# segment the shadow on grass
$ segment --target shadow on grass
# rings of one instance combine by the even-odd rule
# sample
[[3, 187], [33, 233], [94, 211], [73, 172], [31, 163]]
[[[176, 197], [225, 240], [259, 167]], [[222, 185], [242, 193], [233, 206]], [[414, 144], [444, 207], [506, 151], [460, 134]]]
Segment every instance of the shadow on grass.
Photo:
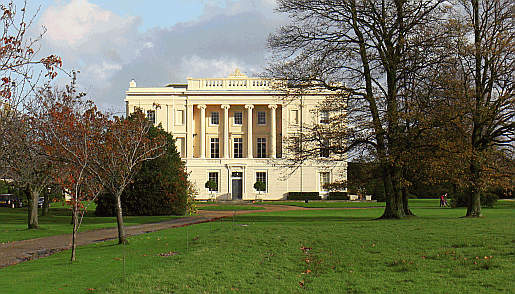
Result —
[[[302, 223], [311, 224], [319, 222], [321, 223], [328, 222], [336, 223], [337, 222], [344, 222], [367, 221], [373, 221], [376, 219], [374, 217], [352, 216], [274, 216], [266, 215], [268, 216], [246, 215], [238, 215], [235, 220], [239, 222], [267, 223]], [[227, 217], [226, 219], [232, 220], [232, 217]]]

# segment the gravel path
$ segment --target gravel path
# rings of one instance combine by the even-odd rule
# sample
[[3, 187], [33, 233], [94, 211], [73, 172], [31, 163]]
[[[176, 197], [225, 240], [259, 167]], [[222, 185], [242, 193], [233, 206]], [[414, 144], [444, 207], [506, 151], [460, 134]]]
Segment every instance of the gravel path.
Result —
[[[8, 243], [0, 244], [0, 268], [19, 263], [25, 261], [45, 257], [57, 252], [69, 249], [71, 245], [71, 234], [66, 234], [36, 239], [19, 241]], [[292, 210], [302, 210], [307, 209], [302, 207], [275, 205], [263, 205], [267, 210], [216, 211], [201, 210], [197, 215], [179, 218], [164, 222], [126, 226], [125, 231], [127, 236], [137, 235], [167, 229], [206, 222], [216, 219], [224, 217], [249, 213]], [[95, 242], [100, 242], [117, 238], [117, 228], [108, 228], [79, 233], [76, 241], [79, 246], [86, 245]]]

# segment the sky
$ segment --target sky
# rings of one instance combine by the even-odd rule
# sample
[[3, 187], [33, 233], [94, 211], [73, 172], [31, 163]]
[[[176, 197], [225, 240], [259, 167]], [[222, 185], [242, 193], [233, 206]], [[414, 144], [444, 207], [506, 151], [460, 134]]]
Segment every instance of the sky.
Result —
[[[266, 65], [269, 54], [265, 47], [267, 37], [288, 21], [287, 16], [274, 12], [275, 0], [199, 0], [193, 1], [181, 0], [27, 0], [27, 15], [36, 15], [30, 33], [34, 35], [46, 28], [39, 53], [41, 57], [55, 54], [61, 57], [65, 71], [79, 70], [78, 87], [102, 109], [123, 112], [125, 94], [133, 78], [139, 87], [158, 87], [173, 83], [186, 83], [188, 78], [211, 78], [226, 77], [237, 68], [249, 76], [257, 75]], [[66, 74], [59, 74], [56, 84], [66, 84]], [[23, 4], [22, 0], [13, 0], [19, 9]]]

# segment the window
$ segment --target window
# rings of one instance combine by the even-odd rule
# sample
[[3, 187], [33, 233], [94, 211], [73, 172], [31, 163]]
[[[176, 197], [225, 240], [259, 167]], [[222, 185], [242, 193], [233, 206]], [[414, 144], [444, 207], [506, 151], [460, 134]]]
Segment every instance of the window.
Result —
[[299, 110], [291, 110], [290, 113], [290, 124], [294, 125], [298, 125], [299, 123]]
[[216, 183], [218, 188], [214, 189], [209, 188], [209, 191], [212, 192], [218, 192], [219, 190], [219, 173], [217, 172], [209, 172], [208, 175], [208, 181], [212, 181]]
[[320, 122], [321, 124], [325, 124], [329, 123], [329, 112], [327, 111], [320, 111]]
[[184, 125], [184, 110], [178, 110], [176, 111], [175, 124], [178, 125]]
[[181, 158], [184, 158], [185, 156], [185, 146], [184, 141], [185, 143], [185, 138], [183, 137], [178, 137], [176, 140], [176, 148], [179, 153]]
[[260, 125], [266, 125], [266, 112], [262, 111], [258, 111], [257, 114], [257, 124]]
[[234, 138], [234, 158], [243, 158], [243, 139], [241, 138]]
[[326, 139], [322, 139], [320, 142], [320, 157], [323, 158], [328, 158], [330, 153], [329, 151], [330, 151], [328, 147], [328, 140]]
[[242, 125], [243, 123], [243, 112], [239, 111], [235, 111], [234, 114], [234, 124], [237, 125]]
[[211, 158], [219, 158], [220, 156], [220, 142], [219, 138], [211, 138]]
[[257, 138], [257, 158], [266, 158], [267, 156], [266, 139], [267, 138]]
[[219, 112], [211, 112], [211, 125], [219, 125]]
[[325, 189], [324, 186], [325, 184], [329, 184], [330, 182], [330, 173], [328, 172], [321, 172], [320, 175], [320, 190], [323, 191], [327, 191], [326, 187]]
[[147, 117], [149, 121], [153, 124], [155, 124], [156, 123], [155, 110], [148, 110], [147, 113]]
[[265, 172], [256, 172], [256, 182], [258, 182], [259, 181], [264, 183], [265, 184], [265, 188], [261, 189], [256, 189], [256, 191], [261, 192], [266, 192], [267, 190], [268, 185], [267, 184], [267, 173]]

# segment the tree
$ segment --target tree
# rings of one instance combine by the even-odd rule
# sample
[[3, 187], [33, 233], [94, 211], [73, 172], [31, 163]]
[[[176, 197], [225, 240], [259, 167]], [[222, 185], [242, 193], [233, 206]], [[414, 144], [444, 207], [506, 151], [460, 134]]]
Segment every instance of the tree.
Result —
[[29, 203], [28, 210], [28, 229], [39, 229], [38, 214], [38, 199], [53, 179], [54, 163], [44, 154], [42, 142], [43, 136], [41, 136], [40, 130], [34, 123], [35, 121], [24, 115], [17, 113], [12, 113], [18, 119], [12, 119], [9, 125], [4, 131], [4, 138], [8, 143], [5, 147], [4, 151], [6, 155], [4, 161], [8, 167], [7, 171], [7, 175], [15, 181], [18, 187], [22, 188], [26, 195]]
[[258, 191], [261, 196], [261, 191], [266, 191], [266, 184], [264, 182], [260, 181], [256, 181], [253, 186], [256, 191]]
[[277, 80], [276, 88], [286, 93], [286, 99], [298, 99], [309, 92], [328, 91], [334, 92], [319, 109], [335, 113], [333, 120], [324, 126], [316, 125], [304, 127], [307, 133], [290, 151], [297, 162], [318, 156], [322, 150], [328, 150], [334, 154], [363, 153], [374, 157], [378, 164], [386, 195], [386, 208], [381, 218], [400, 218], [411, 214], [405, 189], [407, 184], [403, 176], [410, 163], [406, 159], [413, 142], [423, 130], [411, 118], [419, 118], [418, 109], [413, 107], [410, 98], [414, 81], [423, 78], [426, 68], [433, 67], [440, 57], [439, 53], [446, 33], [439, 20], [442, 13], [441, 5], [445, 1], [407, 1], [403, 0], [385, 1], [327, 1], [279, 0], [278, 11], [290, 14], [293, 20], [269, 38], [269, 45], [275, 56], [275, 62], [266, 70], [266, 75]]
[[211, 193], [211, 198], [213, 198], [213, 192], [218, 190], [218, 186], [216, 182], [212, 180], [208, 180], [205, 184], [205, 188], [209, 189], [209, 190]]
[[457, 42], [458, 52], [455, 66], [459, 69], [458, 81], [461, 86], [459, 97], [468, 103], [467, 121], [469, 128], [466, 134], [468, 143], [467, 150], [469, 198], [466, 217], [482, 217], [480, 200], [481, 194], [486, 188], [485, 182], [488, 172], [492, 170], [488, 163], [489, 155], [503, 150], [509, 152], [508, 148], [513, 143], [515, 132], [515, 28], [513, 24], [513, 16], [515, 12], [515, 8], [512, 1], [504, 0], [460, 0], [461, 7], [457, 12], [457, 23], [462, 25], [458, 27], [461, 34]]
[[97, 170], [104, 189], [113, 196], [116, 202], [116, 212], [119, 244], [126, 243], [123, 221], [123, 214], [121, 200], [121, 196], [124, 190], [133, 180], [140, 167], [142, 162], [160, 157], [165, 151], [166, 139], [162, 134], [152, 138], [147, 135], [153, 124], [147, 119], [141, 110], [137, 110], [127, 118], [114, 117], [107, 125], [106, 131], [103, 134], [98, 146], [99, 150], [94, 160], [94, 169]]
[[19, 111], [24, 108], [24, 104], [31, 103], [28, 98], [33, 94], [37, 84], [42, 80], [41, 74], [37, 75], [36, 66], [40, 65], [46, 69], [45, 78], [53, 79], [57, 74], [56, 70], [63, 65], [59, 57], [52, 55], [38, 60], [34, 59], [39, 50], [39, 44], [45, 32], [45, 30], [34, 38], [26, 38], [27, 31], [33, 24], [36, 15], [31, 17], [26, 15], [26, 10], [27, 2], [25, 2], [19, 11], [12, 1], [4, 4], [0, 4], [0, 20], [2, 28], [0, 43], [0, 177], [5, 173], [7, 165], [3, 161], [7, 155], [7, 149], [9, 142], [5, 136], [8, 136], [7, 132], [11, 123], [16, 123], [11, 120], [20, 118], [11, 115], [12, 111]]
[[72, 221], [73, 227], [71, 260], [76, 260], [76, 241], [77, 233], [87, 208], [102, 190], [102, 183], [100, 179], [100, 173], [95, 169], [94, 160], [103, 150], [98, 149], [107, 125], [107, 118], [100, 112], [96, 108], [92, 102], [84, 100], [85, 93], [77, 92], [75, 85], [77, 73], [73, 73], [72, 83], [63, 90], [47, 87], [40, 89], [37, 102], [30, 112], [40, 131], [45, 136], [41, 143], [44, 148], [44, 155], [55, 163], [57, 171], [53, 180], [59, 184], [62, 188], [70, 194], [72, 200], [67, 202], [72, 212]]
[[[123, 192], [121, 198], [122, 208], [124, 215], [183, 215], [189, 210], [188, 205], [188, 187], [189, 183], [187, 177], [184, 164], [176, 150], [175, 141], [172, 135], [163, 130], [161, 126], [152, 126], [147, 134], [150, 139], [164, 136], [167, 141], [164, 154], [154, 159], [148, 160], [141, 163], [141, 167], [134, 176], [134, 178]], [[101, 216], [108, 216], [115, 215], [115, 205], [114, 198], [110, 195], [102, 195], [102, 199], [98, 198], [95, 214]]]

